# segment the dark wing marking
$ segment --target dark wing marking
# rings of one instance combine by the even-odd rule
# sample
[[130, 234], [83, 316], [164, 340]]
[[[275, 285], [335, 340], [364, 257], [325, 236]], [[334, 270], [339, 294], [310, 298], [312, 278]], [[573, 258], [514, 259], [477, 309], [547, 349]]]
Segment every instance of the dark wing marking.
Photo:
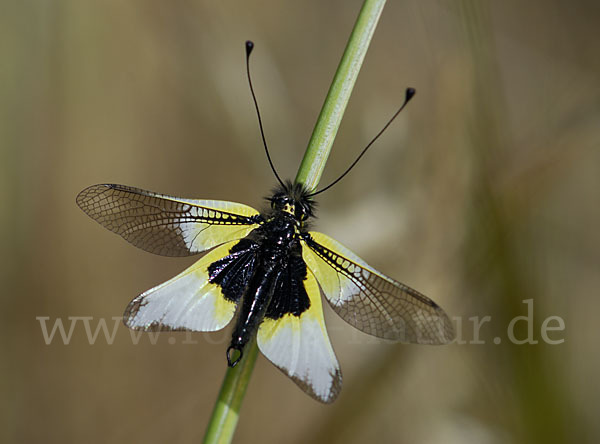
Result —
[[230, 250], [228, 255], [212, 263], [208, 269], [209, 277], [209, 281], [214, 284], [219, 285], [225, 298], [230, 301], [236, 303], [239, 301], [244, 291], [258, 264], [258, 253], [259, 245], [255, 242], [249, 239], [242, 239]]
[[303, 255], [309, 268], [315, 275], [325, 296], [333, 308], [344, 320], [363, 332], [382, 338], [412, 343], [433, 344], [449, 343], [454, 337], [453, 325], [445, 312], [433, 301], [415, 290], [383, 275], [371, 267], [349, 250], [333, 239], [321, 233], [311, 232], [304, 244], [309, 248], [303, 248]]
[[149, 252], [166, 256], [187, 256], [201, 252], [228, 241], [241, 239], [258, 226], [257, 219], [259, 212], [248, 206], [224, 201], [196, 200], [171, 197], [127, 186], [111, 184], [101, 184], [88, 187], [78, 194], [76, 201], [80, 208], [87, 214], [109, 230], [121, 236], [134, 245]]

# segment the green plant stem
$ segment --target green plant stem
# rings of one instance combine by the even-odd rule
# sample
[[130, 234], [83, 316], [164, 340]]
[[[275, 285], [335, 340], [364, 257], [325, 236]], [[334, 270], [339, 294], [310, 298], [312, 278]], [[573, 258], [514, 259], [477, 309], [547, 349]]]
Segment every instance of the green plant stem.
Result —
[[[296, 182], [304, 183], [309, 189], [314, 189], [318, 184], [351, 93], [386, 0], [365, 0], [353, 29], [318, 119], [296, 177]], [[246, 345], [244, 357], [234, 368], [228, 368], [204, 438], [204, 444], [221, 444], [230, 443], [233, 437], [239, 416], [240, 407], [255, 363], [258, 351], [256, 340]]]
[[213, 444], [230, 443], [233, 437], [238, 421], [240, 408], [253, 370], [258, 353], [258, 349], [255, 339], [247, 344], [244, 350], [244, 355], [240, 362], [234, 367], [228, 367], [214, 408], [213, 413], [208, 425], [204, 439], [205, 444], [209, 443]]
[[308, 189], [313, 190], [317, 187], [330, 152], [341, 121], [370, 42], [385, 4], [385, 0], [365, 0], [353, 29], [322, 108], [297, 175], [295, 181], [304, 184]]

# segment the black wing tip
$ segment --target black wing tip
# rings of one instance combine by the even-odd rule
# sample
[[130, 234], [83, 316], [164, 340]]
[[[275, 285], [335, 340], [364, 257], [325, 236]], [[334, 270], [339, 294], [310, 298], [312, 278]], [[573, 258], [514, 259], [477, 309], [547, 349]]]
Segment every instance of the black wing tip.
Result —
[[333, 373], [329, 373], [333, 381], [326, 397], [317, 395], [312, 386], [297, 376], [289, 376], [285, 370], [278, 367], [285, 375], [290, 377], [298, 387], [315, 400], [323, 404], [331, 404], [336, 401], [340, 394], [342, 389], [342, 383], [343, 379], [341, 370], [338, 366]]
[[139, 308], [142, 304], [135, 303], [135, 299], [126, 309], [122, 319], [123, 324], [128, 328], [135, 331], [152, 332], [195, 332], [196, 330], [184, 327], [176, 327], [174, 328], [161, 323], [160, 321], [154, 321], [145, 325], [132, 325]]
[[132, 326], [133, 320], [141, 308], [144, 304], [144, 298], [140, 295], [132, 300], [128, 305], [125, 310], [123, 316], [123, 322], [125, 326], [133, 330], [144, 329], [137, 326]]

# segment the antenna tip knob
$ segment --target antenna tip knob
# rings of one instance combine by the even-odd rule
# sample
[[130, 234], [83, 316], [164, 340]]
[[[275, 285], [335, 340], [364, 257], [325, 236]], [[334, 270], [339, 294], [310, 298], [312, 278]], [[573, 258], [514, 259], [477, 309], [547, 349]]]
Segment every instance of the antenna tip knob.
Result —
[[413, 98], [416, 93], [416, 91], [414, 88], [410, 87], [406, 89], [405, 103], [406, 102], [407, 102]]
[[254, 43], [251, 41], [249, 40], [245, 42], [246, 54], [249, 55], [252, 51], [254, 47]]

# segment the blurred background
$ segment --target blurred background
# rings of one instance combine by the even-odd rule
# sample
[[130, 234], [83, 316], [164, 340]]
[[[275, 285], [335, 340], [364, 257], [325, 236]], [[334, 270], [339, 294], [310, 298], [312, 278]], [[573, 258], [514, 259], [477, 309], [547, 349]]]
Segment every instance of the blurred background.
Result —
[[[372, 265], [435, 299], [457, 322], [458, 340], [444, 347], [388, 344], [357, 332], [327, 308], [326, 320], [345, 377], [340, 399], [328, 407], [315, 402], [260, 356], [241, 413], [236, 442], [337, 443], [466, 443], [599, 442], [598, 336], [600, 239], [600, 56], [600, 7], [598, 1], [399, 1], [388, 2], [370, 47], [323, 178], [324, 185], [339, 175], [400, 105], [407, 85], [417, 88], [417, 97], [348, 177], [320, 198], [317, 228], [344, 243]], [[182, 197], [231, 200], [259, 207], [275, 182], [265, 158], [244, 70], [244, 40], [254, 39], [253, 76], [274, 161], [283, 177], [294, 177], [334, 72], [362, 2], [358, 0], [209, 2], [120, 1], [2, 2], [0, 18], [0, 274], [2, 281], [1, 442], [200, 442], [226, 369], [225, 351], [230, 330], [209, 334], [132, 334], [118, 321], [131, 298], [177, 274], [196, 259], [159, 257], [138, 250], [89, 219], [75, 204], [76, 193], [94, 183], [117, 182]]]

